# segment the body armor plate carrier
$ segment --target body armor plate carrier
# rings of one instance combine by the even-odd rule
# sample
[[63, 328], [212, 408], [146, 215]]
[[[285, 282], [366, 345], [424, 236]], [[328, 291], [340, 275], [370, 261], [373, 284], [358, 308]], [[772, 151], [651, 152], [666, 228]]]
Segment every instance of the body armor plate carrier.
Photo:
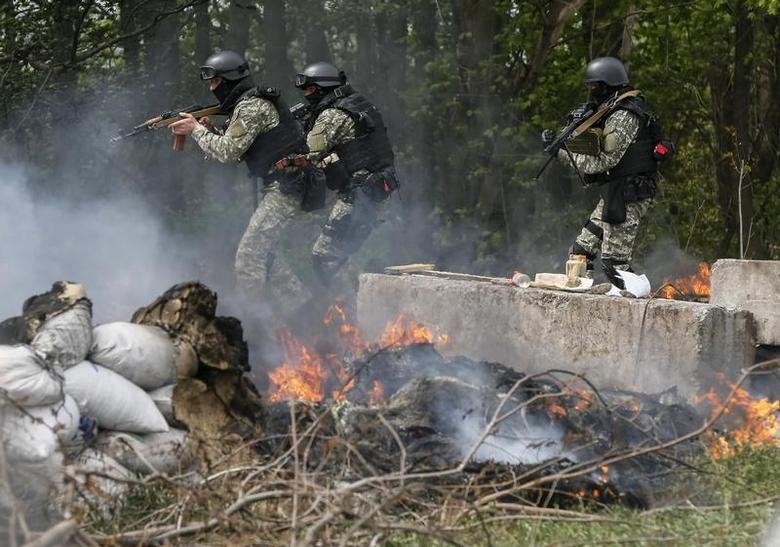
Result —
[[[614, 111], [621, 110], [626, 110], [639, 117], [639, 129], [635, 140], [628, 148], [617, 165], [607, 172], [591, 175], [584, 175], [587, 183], [603, 184], [622, 179], [629, 179], [637, 177], [656, 177], [658, 170], [658, 161], [654, 156], [654, 148], [661, 138], [661, 130], [656, 118], [648, 108], [643, 98], [639, 96], [626, 99], [622, 101], [614, 107]], [[603, 129], [605, 120], [594, 126]]]
[[338, 190], [345, 189], [356, 172], [364, 170], [374, 174], [394, 165], [394, 155], [382, 117], [377, 108], [362, 95], [353, 91], [348, 84], [334, 90], [318, 104], [309, 120], [307, 130], [310, 130], [320, 113], [327, 108], [336, 108], [345, 112], [352, 118], [355, 124], [356, 138], [347, 142], [335, 146], [333, 150], [339, 156], [339, 169], [326, 169], [329, 187]]
[[255, 87], [246, 92], [241, 98], [259, 97], [270, 101], [274, 106], [279, 116], [279, 124], [270, 130], [259, 135], [246, 151], [242, 159], [246, 161], [249, 171], [250, 177], [261, 178], [267, 176], [274, 163], [284, 157], [291, 154], [304, 154], [308, 151], [302, 127], [286, 106], [278, 91], [272, 88], [264, 87]]

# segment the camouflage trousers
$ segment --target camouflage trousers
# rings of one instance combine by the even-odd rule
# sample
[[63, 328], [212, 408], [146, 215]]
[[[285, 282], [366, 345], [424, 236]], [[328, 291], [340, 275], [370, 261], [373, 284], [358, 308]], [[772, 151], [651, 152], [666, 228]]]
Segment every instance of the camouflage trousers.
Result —
[[266, 304], [276, 310], [282, 301], [289, 304], [291, 297], [295, 296], [294, 300], [305, 300], [308, 296], [308, 290], [293, 272], [291, 268], [278, 248], [281, 235], [294, 220], [303, 216], [300, 193], [284, 193], [280, 191], [279, 183], [275, 182], [266, 187], [261, 202], [254, 212], [238, 246], [235, 261], [235, 268], [238, 290], [243, 303], [249, 309], [255, 311], [262, 305]]
[[357, 251], [370, 234], [376, 223], [381, 204], [372, 200], [360, 189], [355, 189], [348, 193], [341, 194], [331, 209], [328, 219], [321, 232], [314, 244], [312, 251], [314, 267], [321, 280], [327, 284], [352, 253]]
[[593, 260], [600, 251], [602, 260], [606, 269], [609, 264], [616, 270], [629, 270], [633, 249], [641, 220], [653, 203], [652, 197], [626, 203], [626, 220], [619, 224], [610, 224], [602, 220], [602, 213], [604, 205], [604, 199], [600, 200], [577, 238], [572, 252], [586, 254], [589, 260]]

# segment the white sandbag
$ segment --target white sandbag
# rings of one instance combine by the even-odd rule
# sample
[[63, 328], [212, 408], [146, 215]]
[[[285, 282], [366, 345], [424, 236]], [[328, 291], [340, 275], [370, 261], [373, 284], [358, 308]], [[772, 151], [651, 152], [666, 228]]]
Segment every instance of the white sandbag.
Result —
[[90, 361], [103, 366], [119, 374], [145, 390], [151, 390], [175, 382], [177, 378], [176, 361], [176, 348], [166, 332], [157, 327], [124, 322], [115, 322], [97, 326], [93, 330], [93, 342], [89, 357]]
[[75, 485], [80, 494], [95, 504], [102, 510], [106, 509], [120, 502], [122, 496], [129, 491], [133, 481], [138, 480], [134, 474], [111, 457], [93, 448], [87, 448], [82, 452], [69, 470], [69, 474], [75, 479]]
[[42, 325], [30, 344], [49, 364], [67, 368], [85, 360], [92, 344], [92, 324], [91, 307], [88, 301], [82, 300], [74, 304], [71, 308], [56, 315]]
[[175, 422], [173, 407], [173, 392], [175, 388], [175, 384], [164, 386], [155, 390], [148, 392], [158, 409], [164, 417], [166, 421], [169, 425]]
[[43, 360], [31, 347], [24, 345], [0, 346], [0, 391], [4, 396], [0, 396], [0, 405], [5, 398], [16, 404], [26, 406], [37, 406], [53, 404], [62, 399], [62, 381], [52, 370], [48, 368]]
[[143, 476], [156, 472], [167, 475], [179, 474], [190, 469], [194, 460], [187, 444], [187, 432], [179, 429], [172, 429], [168, 432], [139, 435], [117, 432], [104, 432], [98, 435], [94, 448], [106, 454], [131, 471]]
[[168, 431], [168, 425], [149, 395], [140, 388], [118, 374], [99, 365], [85, 361], [65, 371], [65, 392], [73, 397], [83, 414], [95, 417], [99, 428], [138, 433], [148, 433]]
[[33, 407], [17, 407], [13, 405], [0, 406], [0, 420], [2, 424], [2, 439], [8, 459], [29, 462], [38, 462], [49, 459], [57, 452], [62, 453], [80, 443], [79, 423], [80, 415], [78, 407], [73, 398], [66, 396], [62, 401], [53, 405]]

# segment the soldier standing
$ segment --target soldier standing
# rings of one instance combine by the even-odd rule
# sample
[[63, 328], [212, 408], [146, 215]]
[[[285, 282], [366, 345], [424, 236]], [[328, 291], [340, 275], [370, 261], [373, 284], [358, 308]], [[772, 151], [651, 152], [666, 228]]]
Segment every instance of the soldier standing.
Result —
[[[597, 108], [608, 104], [609, 112], [580, 137], [576, 137], [567, 142], [570, 151], [560, 149], [559, 158], [574, 166], [583, 177], [586, 184], [598, 184], [602, 197], [570, 249], [570, 254], [586, 256], [588, 273], [592, 274], [594, 260], [600, 251], [604, 271], [610, 282], [621, 289], [626, 288], [617, 271], [632, 271], [630, 264], [633, 248], [641, 220], [652, 204], [657, 190], [658, 162], [672, 153], [671, 143], [661, 139], [660, 126], [640, 93], [630, 87], [627, 72], [621, 61], [612, 57], [600, 57], [592, 60], [586, 67], [584, 82], [590, 87], [590, 95]], [[549, 130], [545, 130], [542, 139], [548, 145], [556, 135]], [[587, 151], [579, 154], [578, 149]]]
[[314, 268], [323, 283], [328, 284], [336, 272], [353, 252], [359, 248], [368, 236], [376, 223], [379, 208], [399, 185], [394, 165], [394, 155], [382, 117], [377, 108], [362, 95], [351, 88], [344, 72], [325, 62], [317, 62], [308, 66], [296, 76], [295, 85], [302, 90], [311, 107], [311, 112], [304, 124], [310, 161], [323, 169], [328, 187], [339, 195], [312, 250]]
[[[281, 231], [304, 210], [314, 209], [324, 201], [324, 183], [320, 196], [310, 169], [276, 169], [275, 166], [282, 158], [305, 154], [307, 150], [302, 128], [285, 105], [276, 89], [263, 86], [257, 87], [251, 78], [248, 65], [241, 55], [231, 51], [222, 51], [209, 57], [201, 68], [201, 78], [209, 82], [209, 89], [219, 100], [222, 112], [230, 116], [224, 131], [216, 130], [207, 119], [196, 120], [191, 114], [181, 113], [184, 119], [171, 125], [172, 132], [181, 135], [190, 135], [210, 159], [225, 163], [246, 161], [250, 177], [262, 182], [262, 198], [255, 210], [239, 244], [235, 261], [235, 269], [238, 287], [245, 304], [252, 306], [268, 298], [269, 272], [273, 261], [275, 268], [284, 268], [280, 260], [275, 260], [275, 250]], [[284, 272], [289, 278], [292, 272]]]

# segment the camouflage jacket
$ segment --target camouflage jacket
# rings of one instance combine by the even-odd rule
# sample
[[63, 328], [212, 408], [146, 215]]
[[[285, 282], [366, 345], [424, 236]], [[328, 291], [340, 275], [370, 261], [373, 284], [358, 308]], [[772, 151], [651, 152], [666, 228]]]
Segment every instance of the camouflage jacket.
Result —
[[226, 131], [222, 134], [212, 132], [204, 127], [198, 128], [192, 133], [192, 137], [209, 158], [224, 163], [239, 162], [249, 147], [260, 134], [267, 132], [279, 124], [279, 115], [271, 102], [258, 96], [239, 100], [228, 123]]
[[356, 130], [354, 120], [344, 111], [334, 108], [327, 108], [320, 113], [306, 137], [309, 150], [308, 158], [313, 162], [318, 162], [330, 154], [335, 146], [356, 138]]
[[[581, 174], [593, 175], [603, 173], [613, 168], [618, 164], [628, 148], [636, 138], [639, 130], [639, 118], [634, 114], [626, 110], [620, 109], [609, 115], [605, 123], [601, 138], [601, 150], [597, 156], [573, 153], [572, 156]], [[566, 150], [561, 149], [558, 154], [559, 158], [570, 165], [571, 161]]]

